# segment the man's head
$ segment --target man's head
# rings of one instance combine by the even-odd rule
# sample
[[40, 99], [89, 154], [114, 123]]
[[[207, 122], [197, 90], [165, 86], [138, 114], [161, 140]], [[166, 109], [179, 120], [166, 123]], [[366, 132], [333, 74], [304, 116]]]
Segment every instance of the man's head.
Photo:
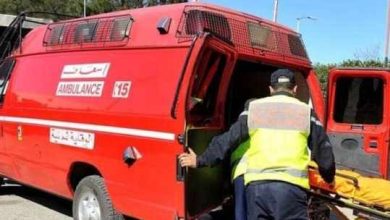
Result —
[[271, 94], [275, 93], [276, 92], [287, 92], [292, 94], [295, 95], [297, 88], [295, 81], [295, 77], [293, 72], [288, 69], [279, 69], [277, 70], [271, 74], [271, 84], [270, 88]]

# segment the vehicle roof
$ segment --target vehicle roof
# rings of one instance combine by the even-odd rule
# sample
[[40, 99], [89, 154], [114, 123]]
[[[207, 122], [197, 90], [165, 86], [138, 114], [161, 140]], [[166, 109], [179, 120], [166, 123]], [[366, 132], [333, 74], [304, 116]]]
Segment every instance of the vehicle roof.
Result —
[[[192, 38], [182, 33], [186, 31], [184, 26], [183, 15], [189, 10], [195, 9], [216, 12], [235, 22], [232, 26], [240, 25], [240, 28], [248, 29], [247, 24], [250, 22], [267, 26], [271, 30], [273, 35], [278, 34], [290, 35], [300, 38], [299, 34], [286, 27], [268, 20], [230, 9], [210, 4], [202, 3], [182, 3], [178, 4], [174, 4], [159, 6], [118, 11], [88, 17], [62, 21], [52, 24], [41, 26], [33, 30], [26, 37], [22, 43], [21, 54], [27, 54], [44, 53], [52, 50], [45, 45], [45, 36], [53, 25], [82, 22], [86, 20], [100, 19], [113, 17], [130, 16], [132, 20], [129, 39], [127, 43], [121, 47], [157, 47], [190, 46]], [[237, 49], [241, 49], [240, 53], [252, 55], [258, 55], [264, 53], [264, 48], [258, 48], [258, 51], [254, 52], [252, 46], [248, 40], [249, 36], [248, 30], [245, 30], [248, 34], [240, 33], [240, 30], [233, 30], [234, 26], [230, 28], [237, 33], [232, 33], [232, 37], [236, 38], [234, 43], [239, 42], [250, 48], [243, 48], [243, 45], [235, 45]], [[279, 50], [288, 51], [287, 54], [276, 54], [283, 59], [287, 55], [299, 60], [300, 62], [311, 65], [305, 50], [303, 56], [296, 56], [285, 48], [288, 47], [287, 36], [283, 43], [275, 41], [281, 37], [276, 36], [273, 43], [274, 50]], [[157, 28], [157, 24], [163, 17], [170, 17], [172, 20], [168, 34], [160, 34]], [[74, 50], [81, 49], [73, 46], [67, 48]], [[281, 51], [272, 51], [275, 58], [275, 54]], [[68, 49], [63, 46], [58, 49]]]

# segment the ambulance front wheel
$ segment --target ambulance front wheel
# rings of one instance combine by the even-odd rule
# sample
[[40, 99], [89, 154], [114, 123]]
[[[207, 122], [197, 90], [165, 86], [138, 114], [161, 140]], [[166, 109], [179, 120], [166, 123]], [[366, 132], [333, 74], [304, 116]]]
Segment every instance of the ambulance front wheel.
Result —
[[102, 177], [94, 175], [83, 178], [77, 186], [76, 189], [73, 202], [73, 216], [75, 220], [124, 220], [123, 216], [117, 213], [114, 208], [111, 200], [108, 194], [106, 186]]

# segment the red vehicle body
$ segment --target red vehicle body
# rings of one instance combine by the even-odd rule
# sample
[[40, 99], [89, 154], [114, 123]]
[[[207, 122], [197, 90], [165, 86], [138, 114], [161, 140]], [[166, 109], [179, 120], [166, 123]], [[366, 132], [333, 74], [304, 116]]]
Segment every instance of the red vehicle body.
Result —
[[[211, 138], [225, 130], [236, 120], [248, 98], [269, 96], [268, 84], [271, 72], [279, 68], [290, 68], [296, 72], [299, 89], [298, 98], [307, 103], [311, 103], [322, 120], [325, 110], [319, 83], [312, 68], [299, 34], [287, 28], [254, 16], [207, 4], [187, 3], [116, 12], [50, 24], [35, 29], [26, 36], [18, 50], [0, 66], [2, 98], [0, 108], [0, 172], [3, 176], [72, 200], [79, 183], [85, 178], [92, 175], [100, 176], [104, 182], [115, 209], [122, 214], [142, 219], [158, 219], [193, 218], [219, 205], [228, 194], [225, 186], [229, 175], [220, 171], [230, 169], [219, 167], [185, 171], [178, 166], [176, 157], [190, 145], [198, 153], [202, 152]], [[381, 172], [387, 172], [387, 168], [381, 167]]]
[[340, 68], [331, 70], [329, 78], [328, 99], [328, 109], [327, 130], [332, 142], [335, 156], [338, 167], [353, 170], [368, 176], [390, 179], [389, 171], [390, 167], [389, 151], [390, 125], [390, 102], [390, 87], [389, 89], [390, 72], [388, 69], [372, 68]]

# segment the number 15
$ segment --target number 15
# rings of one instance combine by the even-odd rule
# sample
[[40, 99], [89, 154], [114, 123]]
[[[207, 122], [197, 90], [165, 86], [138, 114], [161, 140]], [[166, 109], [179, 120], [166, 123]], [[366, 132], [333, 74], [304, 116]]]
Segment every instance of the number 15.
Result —
[[131, 86], [131, 82], [129, 81], [116, 81], [114, 85], [113, 94], [112, 92], [112, 97], [117, 98], [127, 98], [129, 94]]

